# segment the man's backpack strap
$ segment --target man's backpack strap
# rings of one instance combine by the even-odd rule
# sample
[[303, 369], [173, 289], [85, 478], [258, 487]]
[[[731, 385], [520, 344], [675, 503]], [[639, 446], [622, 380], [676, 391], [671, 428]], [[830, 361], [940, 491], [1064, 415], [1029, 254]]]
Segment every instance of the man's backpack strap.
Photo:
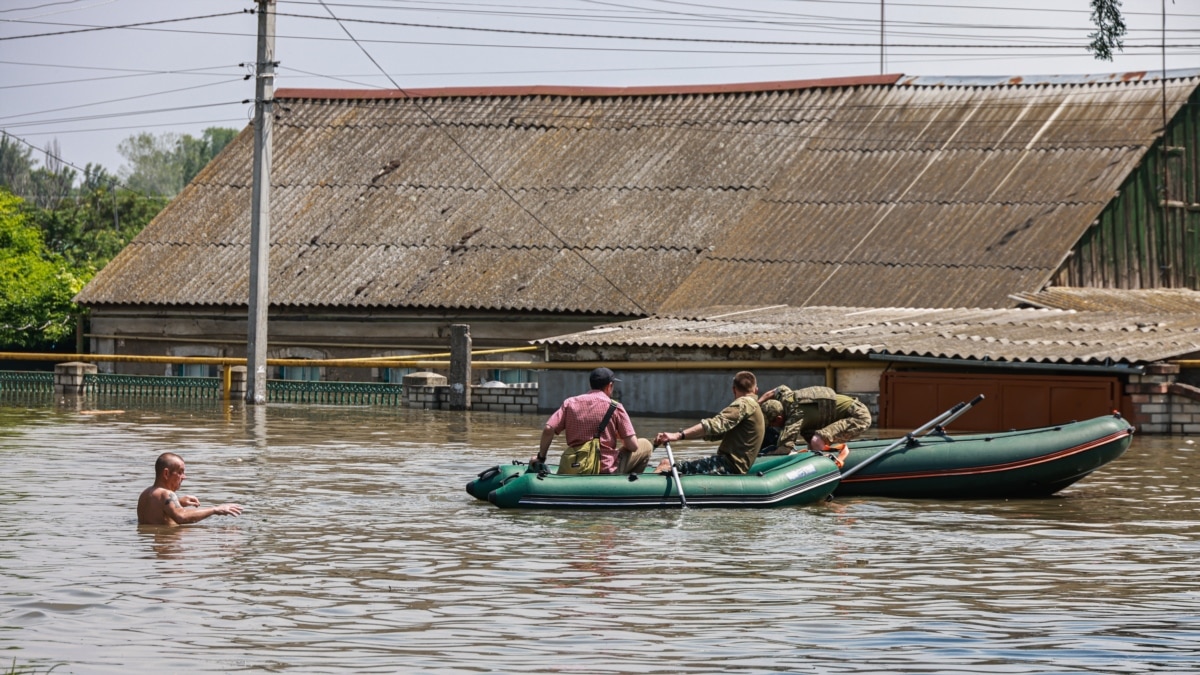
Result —
[[600, 437], [607, 426], [616, 408], [617, 404], [615, 401], [610, 400], [610, 405], [599, 426], [593, 437], [597, 439]]

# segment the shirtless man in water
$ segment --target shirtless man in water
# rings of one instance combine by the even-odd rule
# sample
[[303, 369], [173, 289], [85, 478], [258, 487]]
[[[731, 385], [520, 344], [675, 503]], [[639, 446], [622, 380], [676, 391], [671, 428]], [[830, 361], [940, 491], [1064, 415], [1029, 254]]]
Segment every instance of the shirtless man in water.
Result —
[[242, 513], [241, 505], [231, 503], [208, 507], [201, 507], [199, 498], [191, 495], [176, 495], [177, 491], [186, 477], [184, 461], [179, 455], [167, 452], [159, 456], [155, 464], [156, 477], [154, 484], [143, 491], [138, 499], [137, 512], [139, 524], [168, 525], [188, 524], [198, 522], [213, 515], [224, 515], [237, 516]]

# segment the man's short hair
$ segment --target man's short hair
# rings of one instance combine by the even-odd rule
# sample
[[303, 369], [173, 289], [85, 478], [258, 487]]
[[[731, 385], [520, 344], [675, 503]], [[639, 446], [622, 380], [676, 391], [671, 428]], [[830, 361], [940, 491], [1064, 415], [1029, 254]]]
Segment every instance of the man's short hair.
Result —
[[158, 457], [155, 463], [155, 476], [161, 475], [163, 469], [173, 469], [183, 463], [183, 458], [173, 452], [165, 452]]
[[733, 385], [739, 392], [748, 393], [752, 393], [756, 387], [756, 377], [752, 372], [746, 371], [740, 371], [734, 376]]
[[593, 370], [590, 374], [589, 379], [591, 388], [595, 390], [602, 389], [612, 382], [620, 382], [621, 380], [616, 377], [612, 370], [606, 367], [600, 367]]

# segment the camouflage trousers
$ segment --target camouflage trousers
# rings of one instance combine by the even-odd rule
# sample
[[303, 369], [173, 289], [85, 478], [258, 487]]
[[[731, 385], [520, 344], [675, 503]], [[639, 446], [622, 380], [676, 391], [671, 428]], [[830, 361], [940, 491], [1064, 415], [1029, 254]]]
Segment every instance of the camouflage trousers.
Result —
[[680, 475], [710, 474], [721, 475], [725, 475], [733, 473], [730, 467], [721, 455], [715, 455], [691, 461], [678, 462], [674, 465]]

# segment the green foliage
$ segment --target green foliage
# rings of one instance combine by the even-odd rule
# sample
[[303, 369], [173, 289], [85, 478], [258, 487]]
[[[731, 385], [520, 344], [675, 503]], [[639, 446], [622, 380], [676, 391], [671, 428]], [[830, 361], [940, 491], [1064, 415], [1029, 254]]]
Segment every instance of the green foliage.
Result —
[[59, 157], [61, 153], [56, 142], [52, 142], [46, 149], [46, 160], [43, 167], [35, 167], [29, 148], [4, 135], [0, 140], [0, 186], [6, 186], [12, 193], [39, 208], [52, 208], [59, 200], [71, 194], [76, 177], [76, 172], [63, 164]]
[[99, 165], [88, 164], [79, 178], [77, 172], [62, 165], [56, 143], [46, 150], [44, 166], [36, 166], [29, 148], [5, 135], [0, 135], [0, 186], [23, 198], [22, 210], [32, 225], [41, 230], [46, 248], [62, 257], [69, 266], [93, 273], [104, 266], [160, 212], [174, 195], [239, 133], [235, 129], [212, 127], [205, 130], [199, 139], [188, 135], [164, 134], [157, 137], [147, 133], [137, 134], [126, 139], [119, 147], [131, 164], [122, 171], [127, 177], [122, 180]]
[[46, 250], [40, 230], [28, 224], [21, 199], [4, 190], [0, 190], [0, 348], [7, 350], [53, 351], [59, 344], [73, 335], [75, 314], [79, 311], [71, 300], [92, 275], [73, 269], [63, 257]]
[[1087, 36], [1092, 40], [1088, 47], [1096, 59], [1112, 61], [1112, 52], [1114, 48], [1119, 51], [1123, 51], [1123, 42], [1121, 38], [1126, 34], [1126, 27], [1120, 12], [1121, 0], [1091, 0], [1092, 11], [1091, 20], [1097, 26], [1097, 31]]
[[201, 139], [196, 139], [186, 134], [181, 138], [176, 150], [182, 167], [184, 184], [190, 183], [193, 178], [227, 145], [237, 136], [237, 130], [229, 128], [210, 127], [204, 130]]
[[34, 162], [31, 156], [32, 149], [12, 139], [7, 134], [0, 135], [0, 185], [5, 186], [15, 194], [29, 194], [32, 182], [30, 177], [34, 167]]
[[54, 210], [31, 209], [28, 213], [31, 222], [41, 230], [48, 248], [64, 257], [69, 264], [83, 268], [101, 269], [151, 221], [166, 205], [169, 199], [165, 197], [148, 197], [126, 190], [116, 189], [113, 182], [101, 183], [90, 187], [86, 179], [74, 198], [62, 200]]
[[184, 186], [182, 168], [178, 163], [174, 155], [174, 147], [179, 141], [179, 136], [175, 134], [164, 134], [157, 136], [144, 132], [130, 137], [121, 142], [118, 147], [119, 152], [129, 163], [129, 168], [122, 171], [123, 181], [129, 189], [149, 195], [165, 195], [172, 196], [178, 193]]
[[122, 171], [124, 184], [101, 166], [88, 164], [82, 176], [62, 163], [56, 142], [46, 149], [43, 166], [36, 165], [30, 148], [0, 132], [0, 350], [53, 351], [73, 336], [78, 308], [71, 301], [87, 281], [121, 251], [213, 157], [239, 134], [235, 129], [211, 127], [199, 139], [186, 135], [166, 134], [156, 137], [146, 132], [129, 137], [118, 148], [131, 164]]
[[128, 188], [148, 195], [173, 196], [183, 189], [238, 133], [235, 129], [211, 127], [204, 130], [200, 139], [185, 134], [181, 135], [168, 133], [157, 136], [147, 133], [130, 136], [117, 147], [130, 164], [123, 172], [123, 180]]

